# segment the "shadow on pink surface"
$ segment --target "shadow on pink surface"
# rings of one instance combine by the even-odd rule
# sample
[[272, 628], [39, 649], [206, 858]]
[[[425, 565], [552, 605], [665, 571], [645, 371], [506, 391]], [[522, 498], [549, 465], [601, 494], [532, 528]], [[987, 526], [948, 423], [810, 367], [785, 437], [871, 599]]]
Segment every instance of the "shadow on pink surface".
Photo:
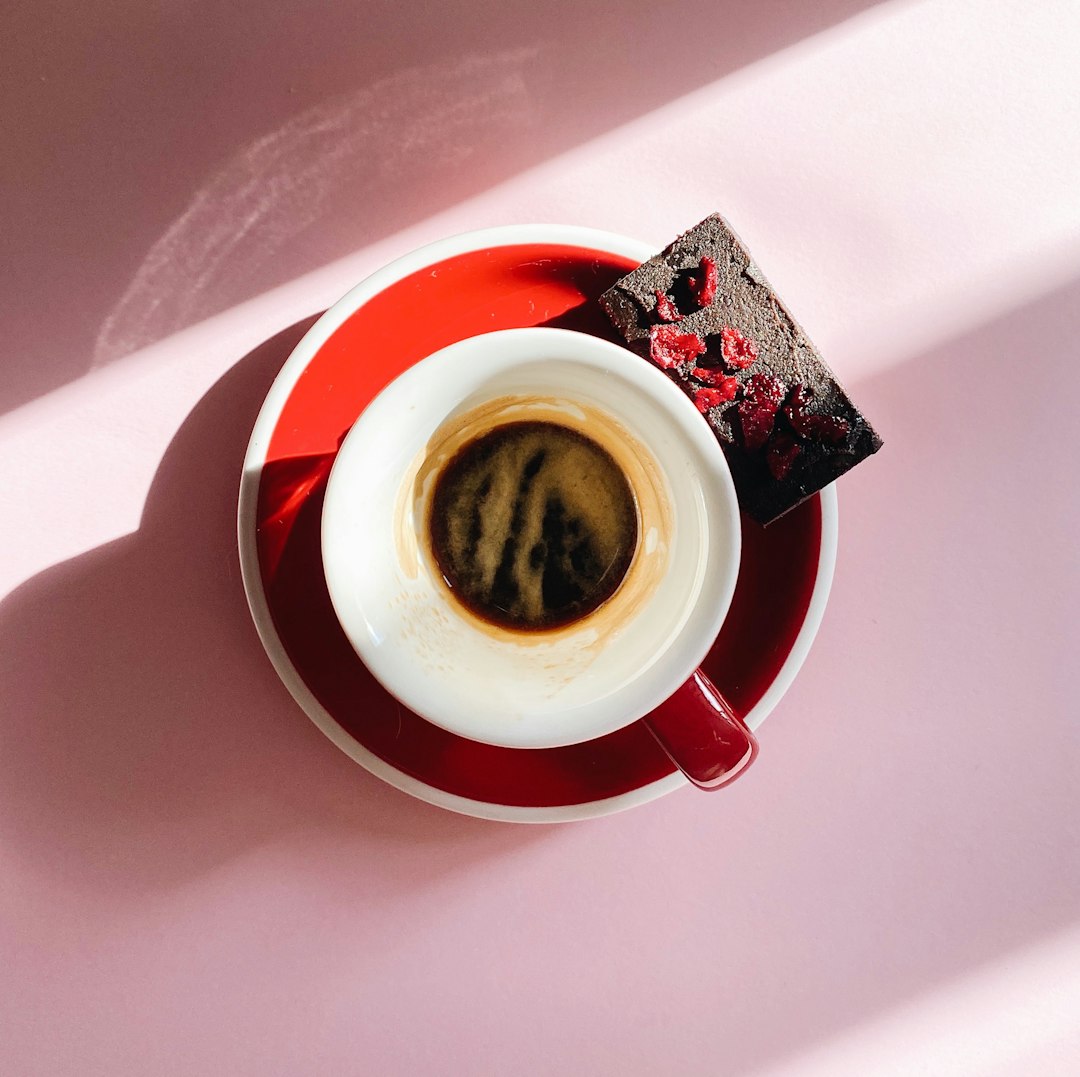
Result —
[[[659, 1072], [670, 1048], [656, 1027], [678, 1037], [686, 1072], [707, 1072], [722, 1041], [726, 1072], [746, 1072], [789, 1057], [943, 983], [1078, 922], [1080, 873], [1069, 822], [1075, 815], [1076, 582], [1031, 555], [1071, 562], [1078, 512], [1067, 453], [1045, 452], [1039, 431], [1068, 430], [1080, 385], [1073, 357], [1080, 282], [857, 386], [857, 397], [886, 433], [886, 451], [844, 479], [840, 559], [825, 630], [787, 701], [764, 728], [757, 772], [721, 800], [682, 794], [624, 816], [571, 829], [515, 828], [465, 819], [416, 803], [369, 777], [324, 741], [278, 685], [249, 622], [236, 567], [232, 515], [243, 446], [264, 391], [303, 326], [294, 327], [244, 359], [196, 408], [163, 458], [139, 532], [39, 575], [0, 606], [2, 697], [14, 719], [0, 758], [0, 809], [6, 850], [64, 887], [66, 899], [92, 908], [100, 891], [121, 911], [150, 892], [172, 890], [265, 844], [340, 843], [350, 916], [366, 947], [376, 946], [395, 904], [449, 874], [495, 860], [501, 876], [542, 884], [544, 942], [518, 950], [519, 921], [499, 916], [483, 926], [484, 946], [513, 954], [511, 988], [483, 977], [509, 963], [455, 967], [468, 1008], [511, 1019], [524, 998], [553, 1019], [579, 1008], [592, 1019], [570, 1023], [545, 1057], [551, 1073], [607, 1058], [612, 1043], [643, 1072]], [[696, 988], [667, 1001], [663, 987], [684, 984], [691, 969]], [[1001, 387], [1022, 383], [1003, 422]], [[617, 1009], [588, 1008], [617, 987]], [[561, 961], [578, 976], [545, 978]], [[715, 914], [719, 894], [738, 920]], [[865, 571], [844, 570], [855, 550]], [[873, 572], [871, 550], [889, 552]], [[544, 852], [525, 866], [516, 854]]]
[[0, 606], [0, 695], [11, 718], [0, 763], [0, 811], [18, 854], [32, 859], [48, 848], [48, 869], [69, 885], [132, 892], [174, 887], [283, 834], [306, 829], [367, 834], [374, 848], [451, 843], [461, 864], [537, 838], [539, 831], [500, 827], [433, 809], [391, 789], [344, 758], [304, 717], [275, 677], [248, 615], [236, 558], [235, 515], [242, 460], [258, 408], [280, 366], [313, 319], [283, 331], [240, 361], [198, 404], [173, 440], [157, 472], [138, 532], [91, 551], [29, 581]]
[[617, 8], [558, 0], [555, 4], [460, 2], [417, 7], [384, 0], [357, 5], [287, 6], [270, 16], [247, 1], [224, 9], [193, 3], [139, 8], [111, 0], [106, 4], [13, 7], [4, 13], [9, 50], [0, 79], [0, 100], [15, 119], [2, 161], [9, 187], [0, 271], [6, 315], [0, 410], [9, 410], [88, 371], [399, 230], [552, 156], [873, 5], [873, 0], [836, 0], [810, 5], [788, 0], [760, 4], [683, 0], [670, 5], [634, 0]]
[[[855, 386], [857, 398], [885, 434], [885, 450], [840, 483], [840, 551], [829, 611], [813, 656], [788, 701], [762, 731], [762, 767], [773, 757], [779, 798], [768, 810], [785, 821], [734, 902], [748, 911], [748, 943], [725, 958], [736, 982], [743, 973], [768, 982], [767, 997], [748, 998], [742, 1017], [749, 1023], [732, 1060], [732, 1073], [792, 1054], [814, 1043], [1080, 921], [1080, 860], [1076, 848], [1076, 793], [1080, 762], [1075, 720], [1078, 690], [1074, 649], [1080, 634], [1080, 578], [1076, 573], [1080, 513], [1071, 454], [1058, 452], [1055, 439], [1074, 426], [1080, 374], [1075, 362], [1080, 281]], [[805, 770], [807, 759], [828, 766], [827, 781]]]

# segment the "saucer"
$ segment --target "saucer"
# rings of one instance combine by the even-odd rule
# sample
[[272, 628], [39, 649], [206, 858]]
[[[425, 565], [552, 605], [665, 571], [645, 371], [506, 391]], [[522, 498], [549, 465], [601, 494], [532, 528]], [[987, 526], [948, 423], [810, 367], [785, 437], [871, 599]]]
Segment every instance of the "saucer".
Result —
[[[360, 413], [383, 387], [420, 359], [460, 339], [497, 329], [556, 325], [620, 342], [595, 299], [617, 279], [655, 253], [650, 245], [618, 235], [577, 227], [534, 225], [489, 229], [439, 241], [394, 261], [357, 286], [320, 318], [295, 349], [268, 394], [253, 431], [242, 476], [238, 524], [242, 573], [252, 616], [271, 661], [291, 694], [320, 729], [355, 761], [390, 784], [429, 803], [473, 816], [516, 822], [557, 822], [600, 816], [647, 802], [687, 784], [640, 722], [587, 743], [548, 749], [514, 749], [478, 743], [440, 729], [404, 708], [378, 684], [353, 650], [335, 616], [324, 578], [320, 540], [322, 505], [328, 477], [340, 444]], [[829, 487], [765, 529], [743, 517], [741, 570], [729, 614], [702, 668], [755, 731], [783, 696], [807, 654], [824, 612], [835, 558], [837, 515], [835, 488]]]

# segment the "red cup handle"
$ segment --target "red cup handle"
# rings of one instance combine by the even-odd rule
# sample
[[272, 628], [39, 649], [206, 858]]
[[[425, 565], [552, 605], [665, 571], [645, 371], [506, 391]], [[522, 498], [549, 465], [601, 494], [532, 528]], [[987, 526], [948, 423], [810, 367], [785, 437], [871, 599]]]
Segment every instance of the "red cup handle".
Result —
[[642, 720], [672, 761], [693, 784], [702, 789], [715, 790], [729, 783], [746, 770], [758, 753], [758, 745], [754, 736], [707, 677], [699, 669], [677, 692]]

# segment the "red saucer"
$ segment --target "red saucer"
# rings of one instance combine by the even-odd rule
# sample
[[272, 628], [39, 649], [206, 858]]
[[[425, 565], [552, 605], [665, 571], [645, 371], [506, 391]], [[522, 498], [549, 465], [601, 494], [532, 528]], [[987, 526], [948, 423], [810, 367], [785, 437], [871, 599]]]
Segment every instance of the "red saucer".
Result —
[[[325, 484], [340, 441], [368, 402], [393, 378], [426, 355], [469, 335], [513, 327], [555, 325], [616, 339], [595, 299], [638, 261], [598, 249], [534, 242], [487, 246], [454, 254], [389, 281], [327, 333], [316, 324], [271, 391], [250, 450], [246, 477], [258, 486], [249, 498], [250, 520], [241, 504], [241, 547], [252, 521], [257, 565], [245, 564], [245, 577], [256, 618], [272, 657], [296, 697], [337, 743], [382, 776], [425, 798], [474, 813], [499, 816], [501, 808], [540, 809], [593, 804], [650, 787], [674, 774], [672, 765], [640, 723], [581, 745], [543, 750], [508, 749], [476, 743], [441, 730], [400, 706], [372, 677], [352, 649], [335, 617], [322, 574], [320, 524]], [[821, 604], [822, 505], [817, 496], [765, 530], [744, 518], [742, 566], [730, 614], [702, 669], [753, 726], [765, 716], [753, 712], [760, 703], [771, 707], [792, 671], [788, 659], [808, 619], [812, 599]], [[311, 356], [300, 361], [306, 343]]]

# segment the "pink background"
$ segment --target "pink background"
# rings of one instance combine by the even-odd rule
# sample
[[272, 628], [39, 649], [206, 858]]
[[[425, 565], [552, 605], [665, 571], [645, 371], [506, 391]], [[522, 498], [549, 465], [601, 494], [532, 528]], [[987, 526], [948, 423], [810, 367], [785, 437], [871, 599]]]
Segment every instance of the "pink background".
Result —
[[[1080, 314], [1080, 17], [1073, 2], [867, 0], [590, 4], [580, 0], [354, 4], [30, 3], [3, 10], [0, 451], [0, 1072], [14, 1074], [1067, 1074], [1080, 1070], [1080, 735], [1077, 731], [1080, 500], [1075, 472]], [[235, 557], [234, 504], [245, 439], [271, 378], [310, 319], [379, 264], [424, 242], [465, 229], [532, 219], [598, 226], [662, 244], [715, 208], [726, 214], [886, 439], [885, 450], [840, 483], [841, 545], [832, 602], [805, 671], [762, 731], [762, 757], [744, 781], [713, 797], [686, 790], [642, 809], [582, 825], [528, 828], [469, 820], [414, 802], [362, 772], [315, 730], [277, 681], [248, 620]]]

